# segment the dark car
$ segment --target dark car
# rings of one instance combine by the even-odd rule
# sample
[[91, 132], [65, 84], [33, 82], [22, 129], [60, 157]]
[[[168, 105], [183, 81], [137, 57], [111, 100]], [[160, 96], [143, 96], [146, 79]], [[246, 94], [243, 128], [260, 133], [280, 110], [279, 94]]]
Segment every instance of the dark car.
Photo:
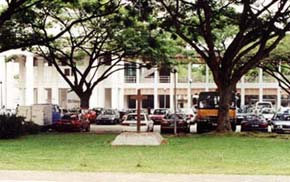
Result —
[[160, 127], [161, 133], [173, 133], [174, 131], [174, 123], [176, 120], [177, 131], [178, 133], [182, 132], [183, 133], [188, 133], [189, 131], [189, 124], [187, 120], [186, 115], [182, 114], [168, 114], [162, 119], [160, 123]]
[[280, 133], [290, 133], [290, 113], [286, 112], [282, 113], [276, 113], [273, 118], [272, 120], [273, 132]]
[[241, 122], [241, 131], [262, 131], [267, 132], [268, 130], [268, 123], [265, 118], [261, 115], [253, 114], [248, 114], [247, 116], [246, 114]]
[[116, 124], [120, 123], [120, 115], [118, 111], [113, 109], [104, 109], [102, 113], [98, 115], [97, 119], [96, 120], [96, 124]]
[[62, 117], [62, 118], [55, 123], [55, 129], [58, 131], [80, 131], [80, 132], [84, 131], [89, 132], [90, 130], [90, 124], [88, 120], [81, 119], [75, 114], [67, 114], [63, 116]]
[[155, 109], [151, 115], [149, 116], [152, 121], [153, 119], [154, 124], [160, 124], [160, 123], [165, 116], [166, 115], [170, 114], [170, 113], [169, 109], [164, 109], [166, 108], [162, 109], [162, 108], [160, 109]]

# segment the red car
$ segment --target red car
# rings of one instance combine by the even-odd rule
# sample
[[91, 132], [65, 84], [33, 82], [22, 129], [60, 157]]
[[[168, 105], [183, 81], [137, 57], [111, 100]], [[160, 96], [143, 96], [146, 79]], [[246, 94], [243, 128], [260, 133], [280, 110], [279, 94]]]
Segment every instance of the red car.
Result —
[[58, 131], [77, 131], [81, 132], [84, 131], [89, 132], [90, 130], [90, 124], [88, 120], [84, 120], [79, 118], [78, 115], [74, 114], [67, 114], [69, 115], [65, 115], [59, 120], [55, 123], [55, 129]]
[[166, 115], [170, 114], [170, 111], [167, 109], [155, 109], [151, 115], [149, 116], [152, 121], [153, 119], [154, 124], [160, 124], [163, 119]]
[[187, 121], [186, 115], [182, 114], [168, 114], [170, 115], [166, 115], [161, 121], [161, 133], [174, 133], [174, 122], [176, 122], [177, 130], [178, 133], [189, 133], [189, 126], [190, 126], [188, 122]]

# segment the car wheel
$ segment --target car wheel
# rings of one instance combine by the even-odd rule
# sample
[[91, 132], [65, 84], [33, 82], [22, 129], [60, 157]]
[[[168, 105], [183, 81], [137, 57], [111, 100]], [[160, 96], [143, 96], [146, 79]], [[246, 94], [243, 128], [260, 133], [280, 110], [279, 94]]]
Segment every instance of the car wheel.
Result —
[[90, 126], [89, 124], [85, 130], [87, 132], [91, 131], [90, 130]]
[[197, 133], [202, 133], [203, 131], [202, 125], [198, 123], [196, 123], [196, 129]]
[[231, 127], [233, 132], [237, 131], [236, 130], [236, 124], [233, 124], [232, 122]]

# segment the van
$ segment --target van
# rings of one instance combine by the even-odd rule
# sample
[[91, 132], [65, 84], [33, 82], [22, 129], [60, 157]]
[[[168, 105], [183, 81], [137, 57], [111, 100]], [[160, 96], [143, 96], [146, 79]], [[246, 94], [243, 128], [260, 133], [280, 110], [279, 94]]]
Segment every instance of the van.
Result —
[[40, 126], [49, 126], [57, 122], [60, 118], [60, 109], [58, 105], [52, 104], [34, 104], [31, 106], [20, 106], [18, 107], [16, 115], [19, 116], [21, 116], [25, 118], [25, 121], [31, 121]]

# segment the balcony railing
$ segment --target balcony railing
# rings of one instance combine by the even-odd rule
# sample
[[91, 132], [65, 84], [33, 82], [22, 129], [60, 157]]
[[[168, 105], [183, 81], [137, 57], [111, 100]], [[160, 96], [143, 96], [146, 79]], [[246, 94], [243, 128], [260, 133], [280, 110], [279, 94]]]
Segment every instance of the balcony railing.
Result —
[[170, 83], [170, 76], [160, 76], [159, 79], [159, 83]]
[[125, 83], [136, 83], [136, 76], [125, 76]]

